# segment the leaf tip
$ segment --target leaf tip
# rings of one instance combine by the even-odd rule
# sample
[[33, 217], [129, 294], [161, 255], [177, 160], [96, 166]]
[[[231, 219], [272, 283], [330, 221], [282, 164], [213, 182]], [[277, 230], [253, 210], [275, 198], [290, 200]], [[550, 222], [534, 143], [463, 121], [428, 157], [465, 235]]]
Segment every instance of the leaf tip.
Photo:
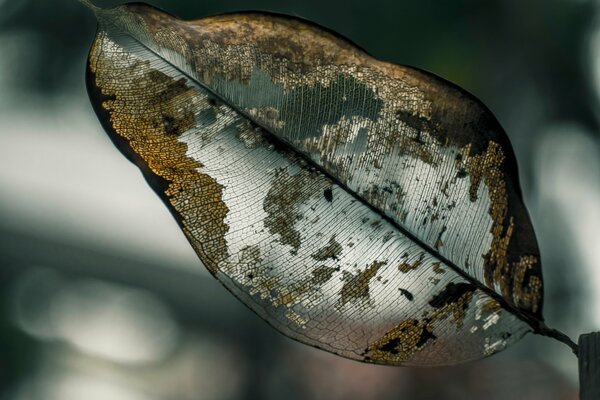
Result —
[[88, 8], [94, 12], [95, 12], [101, 9], [95, 5], [89, 0], [77, 0], [81, 3]]

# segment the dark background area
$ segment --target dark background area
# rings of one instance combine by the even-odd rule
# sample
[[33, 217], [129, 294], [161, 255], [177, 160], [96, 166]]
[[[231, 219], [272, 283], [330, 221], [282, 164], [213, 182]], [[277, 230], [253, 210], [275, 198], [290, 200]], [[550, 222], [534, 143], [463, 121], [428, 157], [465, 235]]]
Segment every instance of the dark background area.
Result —
[[[85, 93], [84, 76], [86, 54], [95, 32], [94, 16], [75, 0], [0, 0], [0, 400], [143, 399], [389, 399], [577, 399], [577, 360], [563, 344], [532, 334], [502, 353], [481, 361], [453, 367], [420, 369], [373, 366], [346, 360], [296, 343], [278, 334], [233, 298], [206, 273], [168, 213], [134, 168], [114, 149], [97, 122]], [[186, 19], [237, 10], [267, 10], [300, 16], [342, 33], [379, 59], [429, 70], [464, 87], [485, 102], [505, 127], [517, 154], [524, 196], [538, 235], [545, 277], [545, 315], [548, 324], [576, 338], [579, 333], [600, 330], [600, 131], [598, 113], [600, 82], [600, 46], [599, 3], [580, 0], [339, 1], [243, 0], [201, 1], [166, 0], [149, 2]], [[96, 5], [111, 6], [122, 2], [96, 0]]]

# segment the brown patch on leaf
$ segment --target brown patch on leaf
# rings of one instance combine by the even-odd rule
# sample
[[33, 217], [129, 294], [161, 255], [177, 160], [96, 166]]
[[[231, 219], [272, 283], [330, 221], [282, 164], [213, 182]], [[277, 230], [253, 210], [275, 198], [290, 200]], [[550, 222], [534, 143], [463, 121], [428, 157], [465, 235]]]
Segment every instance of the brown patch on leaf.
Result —
[[270, 275], [264, 265], [259, 245], [254, 245], [250, 246], [246, 246], [240, 250], [239, 263], [242, 271], [244, 271], [246, 284], [250, 287], [249, 293], [252, 295], [258, 294], [263, 299], [268, 299], [273, 302], [277, 301], [272, 292], [280, 287], [279, 279]]
[[302, 170], [295, 175], [290, 175], [287, 169], [278, 169], [276, 173], [270, 188], [263, 202], [263, 208], [267, 215], [263, 223], [270, 233], [279, 235], [281, 244], [291, 245], [291, 253], [296, 254], [301, 245], [301, 234], [296, 228], [296, 224], [305, 217], [299, 210], [299, 206], [314, 196], [320, 195], [323, 189], [329, 186], [329, 182], [322, 175], [306, 170]]
[[398, 267], [401, 272], [406, 273], [412, 270], [414, 270], [421, 266], [425, 256], [425, 253], [422, 252], [419, 257], [419, 258], [412, 262], [412, 265], [411, 263], [405, 262], [401, 263]]
[[252, 117], [264, 123], [269, 126], [278, 129], [282, 129], [286, 122], [279, 120], [279, 112], [276, 108], [270, 107], [264, 108], [250, 108], [245, 111]]
[[371, 280], [376, 274], [381, 267], [388, 263], [385, 261], [373, 261], [365, 270], [353, 275], [347, 272], [344, 279], [345, 281], [340, 293], [340, 306], [343, 306], [349, 302], [354, 302], [368, 300], [369, 298], [369, 285]]
[[433, 140], [431, 134], [435, 128], [431, 120], [417, 113], [404, 109], [396, 110], [396, 117], [401, 125], [383, 138], [378, 139], [373, 135], [373, 140], [379, 140], [383, 139], [383, 145], [390, 154], [393, 148], [397, 149], [399, 155], [406, 155], [420, 160], [427, 164], [436, 166], [439, 162], [439, 157], [436, 152], [437, 144]]
[[341, 253], [343, 249], [340, 243], [336, 240], [334, 234], [329, 241], [329, 243], [320, 249], [311, 256], [314, 259], [318, 261], [324, 261], [328, 259], [337, 259]]
[[433, 270], [436, 274], [441, 274], [445, 273], [445, 270], [441, 267], [441, 263], [440, 262], [436, 262], [432, 264]]
[[253, 149], [265, 144], [264, 134], [262, 132], [260, 128], [252, 124], [248, 121], [245, 121], [237, 127], [237, 138], [244, 144], [246, 148]]
[[[396, 183], [391, 183], [385, 186], [380, 186], [375, 183], [368, 183], [364, 189], [360, 191], [360, 195], [365, 201], [382, 210], [386, 208], [386, 207], [393, 212], [403, 214], [399, 212], [403, 209], [406, 194], [403, 190], [401, 186]], [[398, 218], [403, 221], [403, 216], [399, 214]]]

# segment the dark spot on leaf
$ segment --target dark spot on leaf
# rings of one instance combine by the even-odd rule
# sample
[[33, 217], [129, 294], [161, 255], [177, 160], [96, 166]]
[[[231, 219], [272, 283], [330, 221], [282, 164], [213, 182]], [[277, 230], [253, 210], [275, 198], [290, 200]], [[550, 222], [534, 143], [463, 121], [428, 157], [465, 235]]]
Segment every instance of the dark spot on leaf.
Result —
[[469, 283], [463, 283], [465, 282], [458, 283], [450, 282], [445, 288], [445, 289], [433, 297], [429, 302], [429, 306], [436, 308], [441, 308], [447, 305], [454, 303], [460, 299], [464, 295], [468, 293], [473, 292], [476, 290], [475, 286]]
[[379, 348], [379, 350], [390, 353], [391, 354], [398, 354], [398, 349], [397, 349], [400, 344], [400, 339], [398, 338], [394, 338]]
[[204, 125], [211, 125], [215, 123], [217, 119], [217, 114], [214, 108], [208, 108], [204, 110], [197, 114], [197, 120]]
[[333, 199], [332, 190], [331, 188], [326, 188], [324, 191], [324, 195], [325, 199], [329, 202], [332, 202]]
[[405, 296], [409, 301], [413, 301], [414, 297], [408, 290], [400, 288], [399, 291], [400, 289], [401, 294]]
[[177, 135], [180, 133], [174, 117], [170, 115], [163, 115], [163, 124], [165, 133], [169, 135]]
[[463, 178], [467, 176], [467, 173], [465, 169], [464, 168], [460, 168], [462, 169], [458, 169], [460, 170], [458, 171], [456, 176], [459, 178]]
[[433, 340], [437, 338], [426, 326], [421, 332], [421, 334], [417, 343], [416, 344], [417, 347], [420, 348], [426, 344], [429, 340]]
[[403, 122], [418, 132], [417, 141], [420, 141], [420, 132], [425, 131], [432, 132], [436, 130], [434, 124], [429, 120], [423, 117], [414, 114], [406, 110], [401, 109], [396, 112], [397, 119]]
[[442, 238], [443, 234], [446, 232], [447, 228], [448, 227], [444, 225], [441, 230], [438, 236], [434, 245], [434, 247], [437, 251], [443, 245]]
[[421, 131], [417, 131], [416, 137], [412, 138], [412, 140], [420, 145], [426, 144], [425, 143], [422, 138], [422, 133]]

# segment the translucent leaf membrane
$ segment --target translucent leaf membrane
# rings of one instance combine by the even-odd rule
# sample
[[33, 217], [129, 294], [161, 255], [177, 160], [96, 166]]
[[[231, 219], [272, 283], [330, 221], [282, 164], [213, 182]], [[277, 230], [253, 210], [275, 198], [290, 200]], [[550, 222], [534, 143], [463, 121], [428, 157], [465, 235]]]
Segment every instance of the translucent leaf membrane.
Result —
[[230, 291], [274, 327], [294, 339], [360, 361], [401, 365], [440, 365], [461, 362], [493, 354], [519, 339], [530, 328], [522, 320], [541, 313], [542, 281], [535, 238], [519, 193], [515, 160], [503, 130], [487, 110], [473, 98], [445, 81], [419, 71], [379, 62], [336, 36], [303, 22], [272, 15], [238, 14], [184, 22], [145, 5], [134, 5], [96, 11], [101, 25], [89, 55], [88, 86], [96, 112], [113, 141], [140, 169], [173, 214], [204, 264]]

